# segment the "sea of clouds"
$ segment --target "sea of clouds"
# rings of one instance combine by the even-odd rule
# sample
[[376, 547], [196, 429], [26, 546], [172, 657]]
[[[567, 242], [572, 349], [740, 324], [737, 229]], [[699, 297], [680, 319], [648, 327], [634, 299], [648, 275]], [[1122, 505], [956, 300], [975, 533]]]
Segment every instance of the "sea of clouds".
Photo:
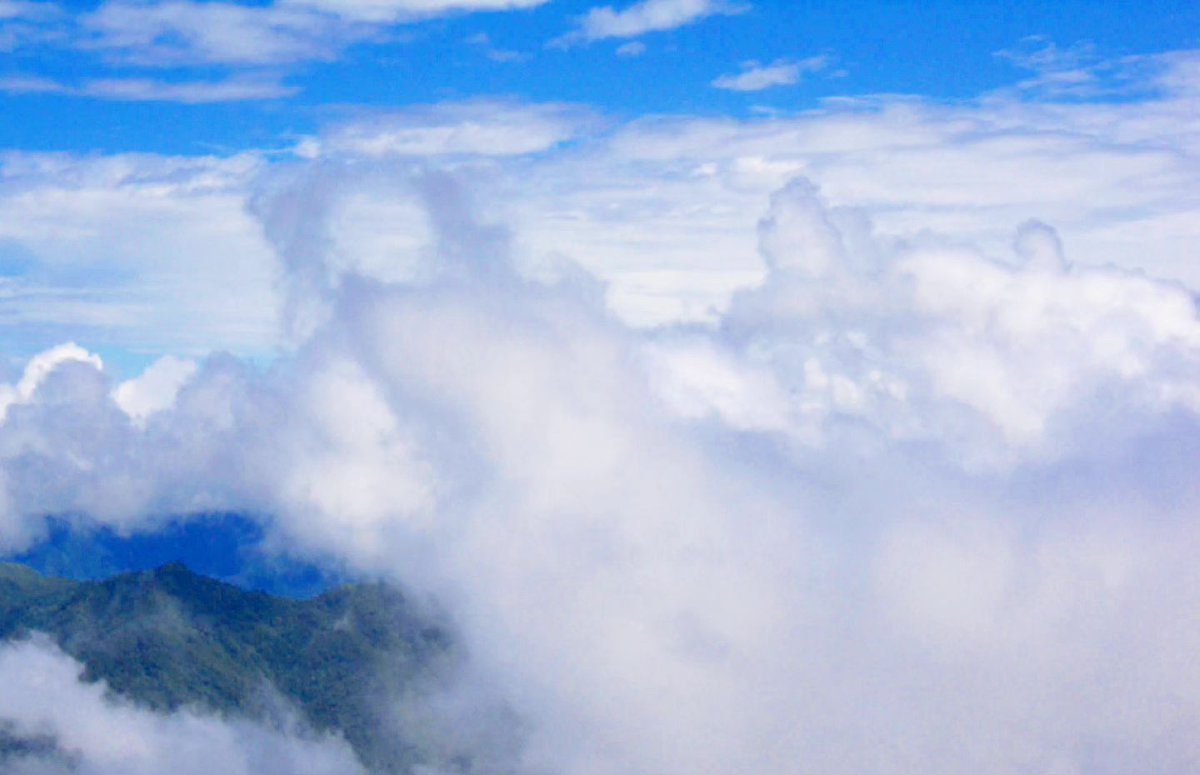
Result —
[[[163, 280], [163, 308], [127, 289], [108, 297], [118, 330], [143, 307], [185, 333], [129, 322], [129, 336], [175, 351], [136, 377], [115, 376], [81, 338], [14, 365], [0, 395], [0, 545], [13, 552], [39, 539], [45, 514], [76, 514], [130, 531], [152, 530], [161, 516], [230, 508], [263, 515], [279, 548], [434, 595], [451, 612], [470, 655], [470, 679], [503, 697], [524, 723], [516, 772], [573, 775], [728, 775], [732, 773], [1180, 773], [1199, 769], [1200, 537], [1200, 319], [1194, 294], [1198, 163], [1192, 60], [1182, 61], [1158, 96], [1120, 104], [1032, 103], [1008, 94], [953, 108], [900, 99], [753, 122], [652, 121], [601, 130], [600, 139], [557, 145], [595, 120], [559, 106], [472, 105], [358, 122], [305, 142], [291, 159], [10, 158], [1, 195], [32, 213], [43, 202], [107, 201], [117, 224], [137, 222], [183, 252], [172, 275], [149, 237], [125, 246], [96, 241], [103, 210], [67, 210], [57, 237], [30, 215], [9, 231], [50, 269], [89, 243], [133, 275]], [[164, 771], [179, 753], [163, 736], [193, 741], [214, 724], [246, 772], [264, 746], [299, 745], [312, 772], [336, 771], [341, 745], [186, 714], [165, 719], [104, 699], [62, 655], [34, 642], [0, 652], [3, 682], [82, 698], [62, 705], [9, 700], [3, 713], [41, 725], [97, 773], [140, 771], [105, 759], [110, 734], [75, 734], [81, 715], [112, 726]], [[55, 324], [105, 307], [66, 293], [59, 275]], [[280, 346], [273, 359], [200, 354], [204, 339], [238, 350]], [[542, 132], [487, 134], [471, 123], [486, 113]]]

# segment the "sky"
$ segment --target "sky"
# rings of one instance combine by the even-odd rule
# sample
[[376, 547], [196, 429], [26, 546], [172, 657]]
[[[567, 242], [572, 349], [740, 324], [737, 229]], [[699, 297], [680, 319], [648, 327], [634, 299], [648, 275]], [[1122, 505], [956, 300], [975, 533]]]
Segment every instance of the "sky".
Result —
[[[1200, 7], [1194, 3], [789, 3], [758, 0], [279, 0], [275, 3], [117, 2], [82, 4], [0, 0], [0, 549], [12, 556], [33, 550], [65, 521], [145, 538], [217, 511], [248, 515], [265, 550], [354, 577], [384, 578], [441, 601], [471, 656], [455, 692], [434, 704], [466, 749], [509, 731], [476, 728], [497, 696], [520, 718], [523, 744], [508, 769], [521, 775], [1176, 773], [1200, 770], [1197, 590], [1200, 412]], [[264, 756], [290, 755], [321, 772], [353, 769], [343, 745], [301, 731], [125, 707], [78, 680], [79, 666], [44, 641], [0, 650], [0, 675], [13, 687], [0, 712], [16, 729], [57, 735], [89, 774], [176, 770], [178, 753], [208, 734], [225, 741], [195, 766], [253, 772]], [[39, 685], [79, 698], [67, 705], [40, 702]], [[104, 742], [116, 734], [145, 744], [117, 750]]]
[[1010, 86], [1041, 68], [1075, 68], [1194, 46], [1199, 11], [1188, 1], [1147, 4], [1085, 3], [884, 2], [860, 4], [690, 0], [599, 7], [583, 0], [313, 2], [249, 3], [65, 3], [7, 0], [0, 13], [5, 25], [0, 47], [6, 54], [0, 85], [6, 122], [0, 128], [0, 147], [24, 151], [145, 152], [192, 155], [285, 149], [343, 115], [405, 106], [500, 97], [537, 103], [556, 102], [585, 105], [621, 122], [648, 115], [748, 116], [811, 110], [828, 98], [872, 94], [908, 94], [959, 101]]

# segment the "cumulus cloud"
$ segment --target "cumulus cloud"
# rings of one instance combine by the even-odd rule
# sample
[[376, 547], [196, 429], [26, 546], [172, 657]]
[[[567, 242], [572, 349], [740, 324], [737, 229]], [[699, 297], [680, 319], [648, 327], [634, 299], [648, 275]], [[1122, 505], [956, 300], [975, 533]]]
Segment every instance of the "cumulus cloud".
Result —
[[172, 405], [179, 390], [197, 371], [196, 362], [168, 355], [157, 360], [138, 376], [120, 383], [113, 391], [113, 397], [119, 407], [128, 415], [138, 421], [144, 421], [147, 417]]
[[81, 773], [85, 775], [136, 775], [166, 772], [191, 773], [226, 772], [235, 775], [284, 771], [301, 775], [351, 775], [364, 772], [346, 743], [339, 739], [301, 736], [247, 721], [227, 720], [185, 709], [171, 714], [160, 714], [108, 697], [103, 684], [82, 682], [83, 667], [44, 639], [39, 638], [0, 647], [0, 673], [7, 689], [0, 700], [0, 726], [8, 738], [25, 743], [23, 752], [3, 759], [6, 773]]
[[795, 85], [805, 73], [819, 72], [828, 66], [828, 57], [818, 56], [795, 62], [780, 60], [766, 66], [754, 61], [743, 63], [740, 74], [719, 76], [711, 83], [715, 88], [743, 92], [756, 92], [775, 87]]
[[[970, 249], [929, 240], [908, 245], [879, 244], [861, 214], [830, 209], [809, 182], [798, 179], [777, 193], [760, 229], [760, 246], [772, 271], [766, 284], [738, 296], [725, 323], [754, 350], [786, 353], [795, 382], [788, 385], [810, 407], [830, 383], [842, 389], [829, 394], [828, 409], [848, 416], [887, 418], [891, 434], [922, 434], [934, 428], [943, 412], [923, 402], [949, 400], [977, 411], [1001, 450], [1019, 450], [1018, 459], [1074, 435], [1063, 423], [1086, 422], [1095, 391], [1116, 391], [1126, 412], [1164, 413], [1180, 406], [1194, 412], [1199, 397], [1185, 381], [1156, 373], [1151, 363], [1192, 362], [1200, 337], [1194, 298], [1185, 288], [1129, 271], [1073, 266], [1065, 261], [1057, 233], [1043, 223], [1022, 224], [1014, 240], [1015, 255], [1005, 262], [989, 259]], [[936, 434], [967, 432], [962, 416]], [[815, 338], [803, 345], [793, 337], [802, 331]], [[962, 459], [987, 449], [972, 444]]]

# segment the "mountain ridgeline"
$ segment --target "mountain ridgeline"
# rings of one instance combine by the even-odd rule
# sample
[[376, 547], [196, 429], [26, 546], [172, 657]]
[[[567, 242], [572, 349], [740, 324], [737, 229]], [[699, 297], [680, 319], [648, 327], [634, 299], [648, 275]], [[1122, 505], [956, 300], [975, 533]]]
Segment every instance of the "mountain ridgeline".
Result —
[[[342, 586], [307, 600], [286, 599], [244, 589], [193, 573], [180, 563], [98, 581], [74, 581], [43, 576], [25, 566], [0, 563], [0, 639], [9, 640], [43, 632], [85, 667], [84, 680], [103, 680], [112, 692], [163, 712], [189, 705], [220, 714], [269, 719], [285, 705], [295, 709], [313, 731], [341, 733], [372, 772], [404, 773], [435, 756], [420, 731], [408, 728], [394, 711], [398, 700], [432, 690], [456, 657], [448, 627], [436, 616], [419, 608], [393, 587], [375, 583]], [[4, 748], [30, 743], [0, 740], [0, 763]], [[458, 761], [454, 769], [471, 769], [470, 762]]]

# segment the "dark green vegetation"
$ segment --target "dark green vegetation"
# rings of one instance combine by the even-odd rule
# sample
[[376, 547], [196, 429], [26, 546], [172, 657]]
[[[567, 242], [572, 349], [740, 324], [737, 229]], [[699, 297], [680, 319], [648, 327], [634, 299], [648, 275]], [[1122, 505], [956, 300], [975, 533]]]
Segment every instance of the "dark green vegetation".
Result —
[[[403, 772], [433, 756], [418, 731], [407, 729], [394, 712], [400, 698], [430, 690], [454, 654], [447, 627], [389, 585], [361, 584], [341, 587], [309, 600], [292, 600], [246, 590], [195, 574], [179, 563], [99, 581], [78, 582], [44, 577], [22, 565], [0, 564], [0, 639], [11, 639], [42, 631], [86, 667], [84, 679], [105, 681], [111, 691], [163, 711], [187, 705], [219, 713], [270, 719], [285, 705], [295, 707], [312, 730], [340, 732], [373, 771]], [[44, 745], [44, 741], [25, 741], [23, 745]]]

